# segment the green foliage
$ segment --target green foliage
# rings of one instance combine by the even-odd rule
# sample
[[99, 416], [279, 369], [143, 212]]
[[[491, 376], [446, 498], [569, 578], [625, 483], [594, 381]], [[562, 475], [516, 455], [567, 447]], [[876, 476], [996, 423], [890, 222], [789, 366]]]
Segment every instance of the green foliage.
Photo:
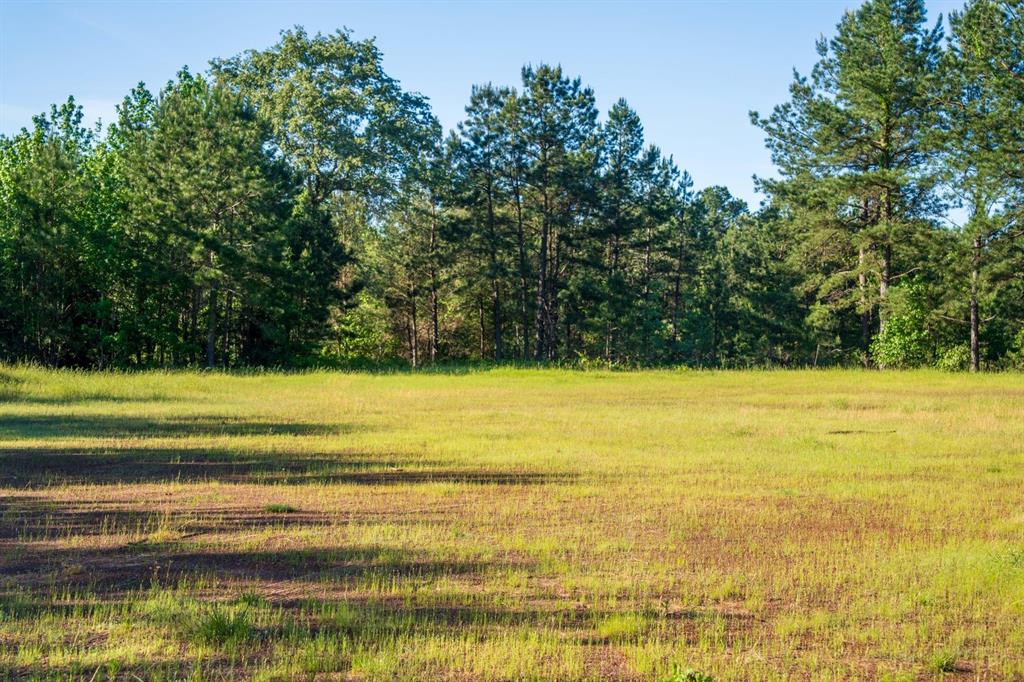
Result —
[[1024, 327], [1021, 327], [1014, 338], [1009, 352], [1007, 358], [1012, 367], [1019, 369], [1024, 369]]
[[971, 354], [970, 347], [964, 343], [960, 345], [951, 346], [941, 349], [938, 353], [935, 365], [938, 368], [947, 371], [964, 371], [970, 368]]
[[922, 286], [917, 282], [894, 289], [888, 303], [888, 315], [883, 330], [875, 338], [871, 346], [871, 357], [879, 366], [895, 368], [909, 368], [920, 367], [928, 364], [932, 361], [934, 344], [927, 323], [927, 309]]
[[[667, 364], [718, 367], [866, 364], [961, 368], [966, 343], [971, 369], [1020, 365], [1019, 331], [1024, 324], [1024, 251], [1020, 248], [1024, 215], [1024, 122], [1018, 107], [1024, 96], [1023, 21], [1011, 2], [973, 0], [951, 16], [949, 41], [927, 21], [923, 0], [869, 0], [841, 18], [809, 75], [794, 77], [788, 101], [751, 120], [763, 130], [780, 178], [760, 181], [770, 201], [754, 212], [722, 186], [695, 191], [690, 176], [647, 140], [638, 114], [620, 98], [601, 120], [593, 91], [560, 67], [542, 63], [522, 69], [519, 87], [474, 86], [463, 121], [445, 138], [424, 97], [405, 91], [386, 73], [374, 40], [356, 40], [349, 31], [310, 35], [300, 27], [282, 32], [275, 46], [213, 61], [209, 77], [184, 70], [155, 96], [141, 83], [128, 94], [109, 130], [86, 130], [74, 99], [34, 119], [32, 128], [0, 142], [0, 359], [80, 367], [378, 365], [510, 360], [615, 367]], [[951, 230], [943, 225], [952, 206], [965, 207], [968, 219]]]

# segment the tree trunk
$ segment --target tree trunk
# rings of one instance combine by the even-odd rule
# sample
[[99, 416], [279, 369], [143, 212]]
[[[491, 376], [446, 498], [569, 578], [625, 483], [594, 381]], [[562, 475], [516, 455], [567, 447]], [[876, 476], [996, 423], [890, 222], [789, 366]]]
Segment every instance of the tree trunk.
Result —
[[190, 363], [194, 366], [198, 364], [198, 358], [196, 354], [196, 348], [198, 344], [198, 319], [199, 313], [198, 311], [201, 292], [198, 287], [193, 287], [191, 293], [190, 300], [189, 323], [188, 335], [189, 341], [189, 357]]
[[410, 341], [411, 363], [413, 368], [418, 367], [418, 329], [416, 305], [415, 297], [411, 293], [410, 295], [411, 336]]
[[209, 297], [206, 348], [206, 367], [211, 369], [215, 366], [216, 360], [215, 354], [217, 313], [216, 309], [217, 297], [217, 290], [216, 286], [211, 286], [209, 293]]
[[[885, 329], [887, 314], [885, 306], [890, 281], [892, 258], [891, 232], [886, 237], [885, 243], [882, 249], [882, 258], [879, 289], [879, 334], [883, 333]], [[885, 200], [883, 208], [883, 218], [885, 222], [887, 231], [891, 231], [891, 222], [893, 217], [892, 194], [888, 189], [885, 193]]]
[[970, 368], [971, 372], [978, 372], [980, 368], [979, 319], [979, 308], [978, 299], [979, 277], [981, 254], [981, 239], [978, 235], [974, 237], [973, 244], [970, 301]]
[[892, 249], [891, 245], [887, 244], [882, 248], [882, 259], [879, 289], [879, 334], [883, 333], [885, 329], [887, 314], [885, 307], [888, 289], [889, 289], [892, 254]]
[[222, 334], [222, 345], [221, 362], [223, 367], [226, 368], [229, 362], [231, 334], [231, 316], [233, 304], [233, 295], [231, 291], [226, 291], [223, 317]]
[[431, 333], [429, 352], [431, 363], [436, 362], [438, 353], [439, 335], [439, 320], [438, 283], [436, 257], [437, 232], [435, 208], [432, 203], [431, 211], [430, 252], [431, 259], [430, 276]]
[[861, 331], [862, 355], [862, 366], [867, 369], [870, 365], [869, 349], [870, 345], [870, 312], [867, 305], [867, 284], [866, 275], [864, 271], [865, 253], [865, 249], [861, 247], [858, 254], [859, 271], [858, 276]]
[[[609, 245], [609, 265], [607, 275], [607, 285], [609, 298], [608, 317], [605, 321], [605, 360], [609, 362], [613, 359], [614, 349], [616, 345], [615, 334], [618, 310], [618, 304], [614, 281], [615, 274], [618, 267], [619, 253], [619, 241], [618, 234], [614, 234]], [[619, 227], [617, 225], [613, 228], [618, 231]]]
[[502, 358], [502, 329], [500, 283], [498, 272], [497, 243], [497, 233], [493, 202], [493, 187], [489, 178], [487, 195], [488, 207], [488, 220], [490, 232], [490, 261], [493, 292], [492, 305], [492, 315], [494, 350], [494, 362], [500, 362]]
[[439, 300], [436, 286], [432, 282], [431, 289], [431, 328], [430, 351], [430, 359], [432, 363], [436, 362], [438, 353], [439, 337]]
[[502, 336], [501, 301], [500, 288], [500, 283], [496, 277], [493, 284], [493, 310], [492, 314], [494, 330], [494, 361], [500, 363], [502, 360], [502, 345], [503, 341]]
[[486, 343], [485, 314], [484, 312], [485, 308], [481, 297], [478, 301], [478, 320], [479, 332], [478, 336], [479, 350], [479, 357], [483, 360], [486, 356]]
[[529, 324], [529, 290], [525, 237], [522, 210], [522, 200], [517, 187], [516, 192], [517, 226], [517, 234], [519, 262], [521, 319], [522, 329], [522, 359], [525, 361], [529, 359], [529, 345], [530, 341]]
[[674, 279], [672, 302], [673, 300], [672, 309], [671, 330], [673, 346], [678, 343], [678, 324], [680, 308], [681, 290], [681, 276], [677, 273]]
[[536, 328], [536, 341], [534, 358], [538, 361], [543, 360], [547, 347], [546, 329], [547, 323], [547, 298], [548, 276], [547, 278], [549, 239], [549, 227], [547, 211], [547, 197], [544, 201], [544, 215], [542, 221], [538, 268], [538, 274], [537, 307], [535, 324]]

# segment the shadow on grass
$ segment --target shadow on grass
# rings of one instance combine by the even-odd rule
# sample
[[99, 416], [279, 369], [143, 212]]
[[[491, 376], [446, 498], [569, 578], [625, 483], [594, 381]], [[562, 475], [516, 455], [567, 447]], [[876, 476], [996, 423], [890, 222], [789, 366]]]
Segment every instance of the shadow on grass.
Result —
[[165, 419], [142, 417], [95, 415], [19, 415], [4, 417], [0, 424], [0, 439], [87, 438], [183, 438], [188, 437], [298, 435], [318, 436], [343, 434], [354, 431], [356, 427], [349, 425], [296, 422], [268, 422], [221, 415], [206, 415]]
[[572, 482], [576, 474], [515, 470], [472, 469], [447, 466], [442, 462], [404, 455], [369, 453], [314, 453], [285, 451], [252, 454], [220, 449], [136, 447], [119, 450], [104, 448], [48, 448], [44, 446], [0, 449], [0, 487], [21, 488], [67, 485], [216, 482], [295, 485], [324, 484], [403, 485], [429, 483], [457, 483], [487, 485], [530, 485]]
[[[187, 644], [197, 617], [213, 608], [264, 614], [247, 639], [203, 656], [207, 673], [220, 669], [228, 677], [247, 677], [289, 648], [294, 652], [323, 641], [347, 642], [347, 655], [324, 662], [304, 659], [309, 667], [290, 674], [351, 672], [353, 649], [401, 652], [405, 646], [433, 636], [446, 640], [463, 636], [479, 642], [517, 629], [549, 634], [563, 643], [600, 652], [625, 642], [640, 641], [657, 627], [695, 633], [709, 615], [695, 611], [633, 611], [638, 627], [629, 633], [602, 636], [596, 626], [619, 613], [612, 607], [566, 603], [563, 599], [483, 600], [478, 591], [480, 584], [499, 585], [510, 569], [535, 576], [538, 565], [523, 556], [491, 556], [485, 560], [444, 558], [422, 551], [376, 545], [334, 546], [314, 549], [197, 551], [186, 544], [167, 542], [126, 546], [112, 551], [44, 548], [28, 543], [5, 543], [10, 550], [0, 562], [0, 611], [8, 624], [100, 618], [105, 623], [116, 617], [133, 623], [142, 633], [147, 625], [170, 629]], [[195, 668], [196, 660], [136, 657], [124, 670], [147, 677], [155, 671], [167, 671], [179, 678]], [[16, 676], [58, 670], [37, 665], [12, 669]], [[95, 671], [77, 664], [59, 670], [72, 676]], [[443, 676], [454, 671], [423, 671], [424, 677]], [[441, 582], [446, 587], [436, 592], [431, 586]]]
[[[170, 420], [76, 416], [7, 418], [0, 425], [0, 437], [14, 443], [0, 450], [0, 620], [12, 634], [43, 620], [72, 633], [94, 614], [105, 622], [130, 622], [144, 637], [147, 625], [159, 629], [187, 651], [201, 609], [236, 608], [243, 594], [254, 595], [263, 614], [259, 628], [235, 649], [204, 656], [201, 676], [246, 679], [270, 662], [281, 647], [297, 649], [322, 637], [339, 637], [367, 648], [409, 637], [512, 626], [581, 628], [589, 615], [572, 607], [505, 606], [482, 601], [476, 590], [485, 583], [501, 585], [511, 570], [528, 576], [538, 569], [527, 556], [508, 552], [466, 553], [375, 543], [376, 534], [347, 545], [329, 526], [423, 526], [423, 532], [448, 539], [446, 527], [461, 524], [459, 504], [428, 504], [395, 510], [390, 495], [417, 496], [417, 486], [438, 482], [493, 487], [496, 497], [515, 486], [556, 485], [573, 481], [573, 474], [462, 467], [412, 454], [357, 452], [306, 452], [282, 446], [288, 439], [270, 442], [277, 451], [253, 452], [229, 449], [147, 445], [145, 437], [275, 434], [296, 435], [344, 432], [345, 427], [316, 424], [247, 422], [215, 416]], [[324, 485], [377, 486], [401, 490], [365, 491], [379, 503], [334, 509], [318, 504], [302, 509], [303, 492], [286, 497], [295, 507], [274, 510], [275, 485], [308, 485], [312, 496]], [[108, 677], [111, 673], [91, 655], [54, 668], [44, 656], [0, 673], [0, 677]], [[198, 662], [183, 654], [180, 660], [136, 655], [111, 676], [178, 679], [196, 672]], [[115, 447], [49, 447], [44, 443], [18, 443], [19, 438], [138, 436]], [[146, 610], [147, 595], [159, 593], [186, 605], [170, 620]], [[266, 485], [198, 488], [193, 493], [174, 487], [132, 487], [160, 483], [208, 483]], [[332, 671], [350, 672], [352, 659], [331, 662]]]

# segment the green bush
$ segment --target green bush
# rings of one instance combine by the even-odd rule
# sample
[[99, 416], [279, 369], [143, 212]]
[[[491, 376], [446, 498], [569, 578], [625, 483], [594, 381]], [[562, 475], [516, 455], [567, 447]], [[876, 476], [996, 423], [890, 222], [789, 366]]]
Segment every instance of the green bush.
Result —
[[965, 344], [946, 347], [939, 351], [935, 366], [940, 369], [947, 371], [964, 371], [970, 368], [971, 353], [969, 345]]
[[892, 289], [887, 307], [889, 314], [884, 330], [873, 341], [870, 348], [871, 357], [878, 365], [890, 368], [912, 368], [928, 365], [932, 359], [932, 349], [934, 345], [927, 327], [927, 308], [923, 285], [913, 282], [904, 286]]
[[1011, 368], [1020, 369], [1024, 370], [1024, 326], [1016, 335], [1010, 352], [1007, 357]]

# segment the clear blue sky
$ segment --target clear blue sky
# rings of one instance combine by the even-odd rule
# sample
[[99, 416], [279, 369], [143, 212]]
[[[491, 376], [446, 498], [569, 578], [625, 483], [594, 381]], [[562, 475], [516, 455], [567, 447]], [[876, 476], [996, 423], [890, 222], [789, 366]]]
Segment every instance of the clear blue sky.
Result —
[[[815, 60], [814, 41], [822, 34], [830, 35], [843, 11], [857, 0], [707, 2], [230, 2], [23, 2], [0, 0], [0, 133], [11, 134], [30, 123], [31, 116], [73, 93], [91, 119], [111, 120], [115, 105], [140, 79], [156, 90], [183, 65], [201, 72], [210, 58], [273, 45], [281, 29], [300, 24], [312, 32], [349, 27], [357, 38], [376, 36], [387, 72], [409, 89], [426, 95], [443, 125], [449, 129], [460, 119], [473, 83], [518, 84], [520, 66], [528, 62], [556, 62], [594, 88], [602, 111], [623, 96], [641, 116], [648, 137], [693, 175], [697, 188], [721, 183], [756, 207], [752, 174], [771, 175], [771, 166], [759, 132], [748, 123], [748, 110], [766, 111], [786, 98], [793, 67], [806, 72]], [[960, 6], [959, 0], [928, 0], [931, 20]]]

